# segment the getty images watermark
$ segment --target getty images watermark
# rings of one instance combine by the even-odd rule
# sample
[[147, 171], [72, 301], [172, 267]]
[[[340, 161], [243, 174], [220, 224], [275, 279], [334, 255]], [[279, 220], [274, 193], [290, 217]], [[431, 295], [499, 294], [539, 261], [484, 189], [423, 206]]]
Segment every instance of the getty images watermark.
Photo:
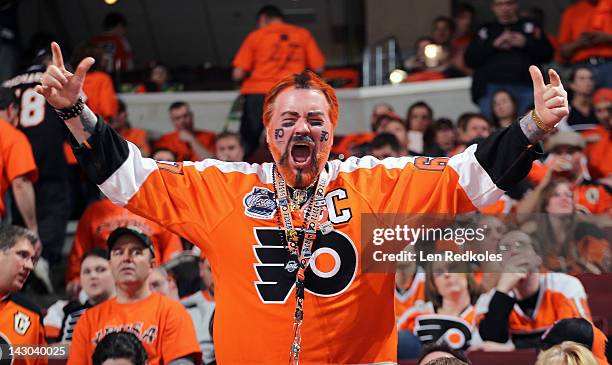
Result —
[[492, 234], [486, 221], [482, 221], [469, 216], [410, 214], [363, 214], [362, 219], [362, 241], [364, 245], [362, 253], [363, 272], [390, 272], [395, 270], [396, 266], [408, 263], [417, 263], [421, 265], [438, 262], [449, 263], [460, 262], [472, 264], [486, 263], [491, 264], [500, 263], [504, 260], [504, 256], [497, 246], [497, 238]]
[[481, 261], [501, 262], [503, 258], [502, 253], [476, 252], [470, 250], [459, 253], [453, 250], [444, 250], [440, 252], [426, 252], [422, 250], [415, 251], [411, 250], [402, 250], [396, 253], [387, 251], [388, 247], [382, 247], [387, 243], [392, 242], [391, 249], [395, 248], [398, 243], [404, 246], [413, 246], [418, 242], [435, 244], [439, 242], [452, 242], [457, 245], [461, 246], [468, 242], [473, 243], [485, 241], [487, 229], [486, 225], [474, 228], [452, 227], [439, 228], [427, 227], [423, 224], [419, 227], [411, 227], [407, 224], [401, 225], [397, 224], [394, 228], [373, 228], [371, 240], [374, 246], [380, 247], [372, 253], [373, 260], [377, 262], [389, 261], [395, 262], [418, 261], [422, 262], [445, 261], [452, 262], [457, 261], [470, 262]]

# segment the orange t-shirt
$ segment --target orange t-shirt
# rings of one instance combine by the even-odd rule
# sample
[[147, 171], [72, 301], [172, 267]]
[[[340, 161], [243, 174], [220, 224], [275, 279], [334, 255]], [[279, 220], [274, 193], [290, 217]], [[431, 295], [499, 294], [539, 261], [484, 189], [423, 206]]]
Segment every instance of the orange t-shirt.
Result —
[[15, 178], [25, 175], [34, 183], [38, 177], [38, 170], [34, 158], [31, 145], [24, 133], [14, 127], [4, 120], [0, 119], [0, 218], [4, 217], [5, 208], [3, 198]]
[[598, 140], [587, 144], [585, 151], [585, 153], [588, 159], [588, 165], [589, 171], [593, 179], [597, 179], [611, 175], [612, 175], [612, 164], [609, 159], [612, 148], [612, 135], [608, 129], [600, 125], [599, 125], [594, 129], [582, 132], [582, 134], [585, 138], [596, 137]]
[[[579, 38], [583, 32], [592, 32], [596, 31], [608, 33], [612, 33], [612, 0], [599, 0], [598, 5], [592, 5], [587, 0], [582, 0], [566, 8], [562, 16], [559, 32], [558, 42], [560, 46], [574, 41]], [[612, 44], [600, 44], [595, 46], [583, 48], [576, 51], [571, 57], [570, 62], [575, 63], [585, 61], [591, 57], [597, 57], [612, 58]]]
[[91, 365], [93, 352], [97, 344], [106, 334], [117, 331], [126, 331], [134, 333], [141, 341], [148, 355], [150, 365], [158, 365], [167, 364], [174, 360], [191, 355], [197, 356], [197, 361], [201, 360], [201, 351], [196, 336], [192, 321], [188, 313], [181, 303], [157, 293], [152, 293], [146, 298], [134, 303], [124, 304], [118, 303], [116, 298], [112, 298], [87, 310], [80, 318], [75, 328], [70, 348], [70, 354], [67, 365]]
[[[156, 149], [162, 148], [170, 150], [176, 155], [177, 161], [194, 161], [201, 160], [194, 153], [189, 144], [180, 140], [178, 130], [164, 135], [154, 144]], [[194, 133], [197, 139], [209, 152], [213, 153], [216, 134], [209, 131], [196, 131]]]
[[336, 154], [343, 154], [345, 158], [351, 157], [352, 153], [352, 149], [358, 146], [363, 144], [372, 142], [376, 135], [374, 132], [359, 132], [345, 135], [338, 144], [335, 144], [332, 148], [332, 152]]
[[240, 68], [251, 73], [243, 82], [241, 88], [241, 94], [265, 94], [280, 80], [285, 76], [302, 72], [306, 69], [316, 70], [323, 68], [325, 59], [316, 42], [309, 31], [303, 28], [282, 22], [276, 22], [252, 32], [248, 35], [238, 51], [232, 63], [234, 67]]
[[107, 248], [107, 238], [113, 230], [119, 227], [132, 226], [137, 227], [150, 238], [153, 244], [157, 264], [166, 262], [182, 251], [182, 245], [179, 237], [153, 222], [130, 212], [126, 209], [115, 205], [108, 199], [102, 199], [91, 204], [86, 208], [79, 222], [74, 241], [69, 257], [65, 275], [67, 281], [78, 280], [80, 272], [80, 262], [84, 253], [96, 247]]
[[106, 73], [102, 71], [95, 71], [87, 73], [83, 87], [83, 91], [87, 98], [86, 103], [93, 112], [100, 115], [107, 120], [115, 116], [118, 111], [118, 101], [111, 77]]
[[49, 361], [43, 357], [26, 357], [18, 359], [7, 360], [9, 355], [7, 345], [17, 346], [18, 345], [42, 345], [46, 344], [45, 333], [40, 314], [19, 294], [11, 294], [0, 300], [0, 347], [2, 350], [1, 363], [13, 365], [46, 365]]
[[127, 128], [120, 133], [123, 138], [131, 142], [136, 145], [145, 157], [149, 156], [151, 152], [150, 146], [148, 142], [148, 136], [146, 131], [142, 129], [136, 128]]

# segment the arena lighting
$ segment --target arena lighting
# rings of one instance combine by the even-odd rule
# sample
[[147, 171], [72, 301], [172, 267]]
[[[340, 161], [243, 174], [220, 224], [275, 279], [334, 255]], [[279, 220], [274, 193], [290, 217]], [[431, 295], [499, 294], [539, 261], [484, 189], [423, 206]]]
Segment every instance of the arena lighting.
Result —
[[404, 70], [398, 69], [394, 69], [389, 75], [389, 80], [393, 85], [398, 84], [402, 82], [406, 79], [407, 75], [407, 74]]
[[115, 3], [119, 0], [104, 0], [104, 2], [108, 5], [112, 5], [117, 4]]
[[427, 44], [424, 49], [424, 56], [430, 59], [433, 59], [438, 58], [442, 50], [440, 45], [434, 44]]

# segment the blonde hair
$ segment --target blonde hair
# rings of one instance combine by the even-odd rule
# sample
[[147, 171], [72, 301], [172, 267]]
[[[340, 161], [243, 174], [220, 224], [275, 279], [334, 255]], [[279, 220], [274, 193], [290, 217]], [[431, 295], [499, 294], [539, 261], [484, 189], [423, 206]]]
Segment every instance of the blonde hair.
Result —
[[597, 365], [598, 363], [591, 351], [587, 347], [572, 341], [566, 341], [556, 345], [545, 351], [541, 352], [538, 356], [536, 365]]

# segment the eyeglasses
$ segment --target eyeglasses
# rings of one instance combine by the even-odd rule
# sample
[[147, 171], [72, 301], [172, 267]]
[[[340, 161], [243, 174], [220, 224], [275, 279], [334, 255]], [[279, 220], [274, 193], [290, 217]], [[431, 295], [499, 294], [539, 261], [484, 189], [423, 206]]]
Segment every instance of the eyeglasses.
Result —
[[518, 241], [510, 241], [512, 242], [507, 242], [499, 243], [497, 247], [497, 249], [498, 253], [502, 253], [512, 251], [516, 252], [523, 248], [527, 247], [531, 244], [530, 243]]

